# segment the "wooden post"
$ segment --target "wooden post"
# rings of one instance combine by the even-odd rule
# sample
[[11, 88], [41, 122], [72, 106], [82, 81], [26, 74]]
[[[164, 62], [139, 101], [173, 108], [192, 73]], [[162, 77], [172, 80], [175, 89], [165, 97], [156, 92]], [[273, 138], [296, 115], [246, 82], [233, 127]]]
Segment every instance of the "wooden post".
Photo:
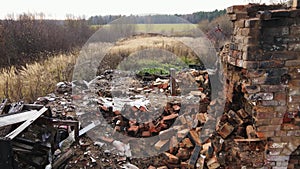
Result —
[[175, 76], [176, 72], [174, 68], [170, 68], [170, 90], [171, 88], [170, 92], [172, 96], [176, 96], [176, 85]]

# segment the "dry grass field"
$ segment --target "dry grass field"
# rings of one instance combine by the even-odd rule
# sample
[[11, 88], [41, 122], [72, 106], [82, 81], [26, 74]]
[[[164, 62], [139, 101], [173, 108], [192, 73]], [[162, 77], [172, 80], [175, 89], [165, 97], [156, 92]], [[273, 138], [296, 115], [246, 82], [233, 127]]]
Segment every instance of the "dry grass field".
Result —
[[[188, 37], [171, 37], [156, 35], [143, 34], [119, 40], [114, 44], [106, 44], [107, 52], [103, 58], [98, 59], [99, 51], [103, 53], [104, 47], [97, 44], [89, 44], [89, 46], [93, 46], [88, 53], [83, 56], [78, 52], [53, 56], [39, 63], [28, 64], [18, 69], [14, 66], [0, 71], [0, 98], [8, 98], [12, 101], [22, 100], [29, 102], [36, 100], [38, 96], [43, 96], [54, 91], [57, 82], [64, 81], [70, 81], [78, 74], [82, 73], [81, 76], [91, 75], [91, 77], [83, 79], [88, 81], [95, 77], [96, 73], [95, 68], [99, 72], [109, 69], [118, 69], [139, 71], [148, 70], [155, 71], [154, 68], [164, 73], [170, 68], [174, 68], [181, 69], [188, 66], [188, 64], [207, 63], [207, 62], [214, 63], [214, 57], [211, 57], [210, 46], [203, 38], [195, 39]], [[76, 66], [74, 71], [75, 64]]]
[[1, 70], [0, 77], [0, 98], [8, 98], [12, 101], [16, 101], [23, 100], [27, 102], [33, 102], [37, 97], [46, 95], [54, 91], [57, 82], [62, 81], [70, 81], [72, 78], [73, 67], [76, 61], [77, 54], [62, 54], [56, 56], [50, 57], [42, 62], [38, 63], [28, 64], [19, 69], [15, 67], [10, 67], [9, 69], [5, 69]]

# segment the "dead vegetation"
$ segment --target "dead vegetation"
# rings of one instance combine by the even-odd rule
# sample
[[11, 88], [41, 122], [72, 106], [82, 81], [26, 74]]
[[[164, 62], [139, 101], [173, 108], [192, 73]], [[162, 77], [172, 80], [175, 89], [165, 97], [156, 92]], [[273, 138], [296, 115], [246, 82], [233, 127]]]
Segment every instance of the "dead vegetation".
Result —
[[19, 69], [13, 66], [7, 69], [1, 70], [0, 77], [0, 97], [4, 98], [8, 98], [13, 101], [23, 100], [27, 102], [33, 102], [37, 97], [45, 95], [51, 92], [55, 89], [55, 83], [62, 81], [70, 81], [72, 78], [73, 67], [75, 64], [77, 56], [78, 55], [70, 53], [68, 54], [61, 54], [47, 59], [42, 62], [38, 63], [37, 62], [23, 66]]

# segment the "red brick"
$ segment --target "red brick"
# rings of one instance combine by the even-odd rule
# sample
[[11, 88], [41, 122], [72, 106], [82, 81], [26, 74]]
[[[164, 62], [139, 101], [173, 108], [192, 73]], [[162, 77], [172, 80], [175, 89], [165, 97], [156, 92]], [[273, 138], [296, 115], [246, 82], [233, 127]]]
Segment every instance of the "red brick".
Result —
[[270, 107], [260, 106], [255, 106], [254, 109], [256, 112], [274, 112], [274, 107]]
[[269, 61], [264, 61], [260, 62], [259, 67], [260, 68], [264, 69], [271, 68], [279, 68], [284, 66], [284, 61], [275, 60], [271, 60]]
[[258, 27], [260, 25], [260, 21], [259, 18], [254, 18], [252, 19], [253, 18], [245, 20], [245, 27], [251, 27], [249, 28]]
[[241, 28], [244, 28], [245, 24], [245, 20], [238, 20], [240, 21], [236, 21], [235, 24], [237, 26]]
[[281, 142], [281, 138], [283, 137], [274, 137], [276, 136], [272, 137], [272, 140], [275, 142]]
[[278, 125], [282, 124], [282, 120], [284, 119], [280, 118], [272, 118], [271, 121], [270, 125]]
[[268, 131], [268, 126], [259, 126], [258, 128], [257, 126], [257, 131], [260, 132], [264, 131]]
[[251, 81], [253, 85], [260, 85], [265, 84], [267, 77], [265, 76], [260, 76], [262, 77], [251, 78]]
[[299, 86], [291, 86], [289, 89], [289, 95], [300, 95], [300, 90]]
[[291, 85], [295, 87], [296, 87], [300, 86], [300, 80], [292, 80], [288, 83]]
[[282, 51], [278, 51], [274, 52], [275, 51], [269, 53], [271, 54], [273, 59], [280, 60], [292, 60], [297, 59], [297, 58], [299, 54], [298, 52], [294, 52], [288, 51], [290, 52]]
[[253, 69], [255, 70], [248, 70], [246, 75], [248, 75], [246, 76], [252, 78], [255, 77], [261, 77], [265, 75], [266, 71], [264, 70], [258, 69], [260, 70]]
[[287, 131], [287, 136], [295, 136], [295, 131]]
[[284, 100], [284, 102], [287, 98], [287, 94], [284, 92], [275, 92], [274, 95], [274, 99], [278, 101]]
[[254, 61], [244, 61], [243, 64], [243, 68], [250, 69], [254, 69], [258, 68], [259, 65], [258, 62]]
[[282, 130], [287, 130], [285, 131], [294, 130], [299, 130], [300, 128], [300, 127], [293, 124], [283, 124], [282, 126]]
[[257, 124], [258, 123], [262, 125], [266, 125], [267, 124], [265, 123], [270, 124], [271, 120], [265, 121], [265, 122], [261, 120], [264, 119], [269, 119], [273, 118], [272, 115], [273, 114], [263, 112], [259, 112], [259, 114], [258, 112], [256, 118], [258, 118]]
[[133, 132], [135, 134], [138, 132], [139, 128], [139, 126], [136, 126], [132, 125], [132, 127], [131, 125], [129, 129], [128, 127], [128, 132]]
[[267, 131], [263, 132], [265, 137], [274, 137], [275, 135], [275, 131]]
[[292, 102], [299, 102], [300, 100], [300, 96], [298, 95], [293, 95], [295, 96], [291, 96]]
[[142, 137], [150, 137], [151, 136], [151, 132], [149, 131], [143, 131], [142, 133]]
[[270, 119], [269, 118], [267, 119], [257, 119], [256, 121], [256, 125], [259, 126], [266, 125], [270, 124]]
[[245, 91], [250, 94], [257, 93], [261, 91], [260, 88], [260, 86], [258, 85], [252, 85], [250, 86], [245, 86]]
[[289, 60], [285, 62], [285, 66], [288, 67], [295, 67], [300, 66], [300, 60]]
[[289, 163], [287, 167], [287, 169], [295, 169], [294, 166], [294, 164], [293, 163]]
[[170, 120], [174, 119], [178, 117], [178, 114], [170, 114], [172, 115], [164, 116], [163, 119], [164, 121], [169, 120]]
[[160, 150], [165, 147], [168, 142], [168, 140], [160, 140], [153, 146], [158, 150]]
[[[284, 112], [282, 113], [286, 112], [287, 109], [286, 106], [278, 106], [274, 108], [275, 111], [279, 113], [280, 112]], [[278, 113], [278, 117], [281, 117], [283, 116], [279, 116], [279, 115]]]
[[278, 106], [279, 104], [279, 102], [275, 100], [263, 100], [259, 102], [260, 104], [258, 105], [267, 106]]
[[164, 151], [164, 155], [167, 157], [167, 161], [172, 164], [176, 164], [180, 162], [179, 161], [178, 157], [175, 156], [175, 155], [165, 152]]
[[261, 85], [261, 91], [266, 92], [272, 92], [285, 91], [286, 87], [283, 85]]
[[281, 130], [281, 123], [279, 124], [273, 124], [271, 123], [268, 127], [270, 131], [277, 131]]
[[184, 148], [182, 147], [189, 148], [193, 147], [193, 145], [190, 139], [188, 138], [186, 138], [182, 140], [181, 147]]
[[281, 140], [283, 142], [289, 142], [294, 139], [294, 136], [285, 136], [287, 137], [282, 137]]
[[235, 128], [228, 123], [226, 123], [222, 126], [221, 126], [217, 132], [219, 132], [217, 133], [223, 137], [221, 138], [225, 138], [228, 137], [233, 131], [234, 129]]
[[235, 6], [231, 6], [227, 8], [227, 12], [228, 14], [232, 14], [237, 13], [246, 12], [246, 6], [242, 5], [233, 5]]
[[287, 132], [282, 130], [278, 130], [280, 131], [275, 131], [275, 136], [278, 136], [283, 137], [287, 135]]

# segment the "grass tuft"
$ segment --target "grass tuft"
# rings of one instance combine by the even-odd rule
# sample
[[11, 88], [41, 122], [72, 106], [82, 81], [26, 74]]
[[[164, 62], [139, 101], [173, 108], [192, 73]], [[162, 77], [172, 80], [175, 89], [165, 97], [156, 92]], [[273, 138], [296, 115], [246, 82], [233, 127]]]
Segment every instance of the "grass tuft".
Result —
[[27, 64], [19, 69], [13, 66], [9, 68], [0, 71], [0, 98], [8, 98], [12, 101], [16, 101], [23, 100], [26, 102], [32, 102], [38, 98], [54, 91], [57, 82], [64, 81], [71, 81], [72, 79], [73, 69], [76, 62], [77, 54], [68, 54], [62, 54], [50, 57], [42, 62], [38, 63]]

